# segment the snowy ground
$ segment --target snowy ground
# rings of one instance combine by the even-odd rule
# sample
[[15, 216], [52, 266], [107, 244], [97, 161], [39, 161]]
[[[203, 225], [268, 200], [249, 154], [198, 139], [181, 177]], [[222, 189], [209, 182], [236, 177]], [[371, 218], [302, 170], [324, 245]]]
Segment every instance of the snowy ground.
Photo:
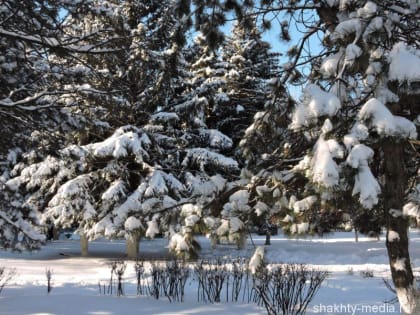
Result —
[[[136, 282], [133, 262], [128, 262], [124, 285], [126, 296], [120, 297], [99, 294], [98, 282], [107, 283], [109, 276], [109, 261], [124, 257], [124, 241], [96, 241], [89, 244], [90, 256], [86, 258], [79, 257], [78, 241], [62, 240], [50, 243], [39, 252], [22, 254], [0, 251], [0, 266], [12, 267], [16, 269], [17, 274], [0, 295], [0, 315], [51, 314], [127, 315], [134, 314], [201, 314], [205, 315], [248, 314], [265, 314], [265, 309], [253, 304], [231, 303], [210, 304], [196, 301], [196, 292], [197, 284], [193, 281], [186, 284], [186, 299], [184, 303], [170, 303], [165, 297], [157, 301], [151, 297], [136, 295]], [[330, 276], [324, 283], [309, 308], [308, 314], [400, 314], [399, 304], [386, 304], [385, 301], [393, 299], [393, 295], [383, 284], [382, 278], [389, 278], [389, 270], [385, 245], [383, 239], [379, 241], [363, 238], [356, 244], [352, 233], [336, 233], [323, 238], [309, 238], [297, 240], [291, 240], [281, 235], [272, 237], [272, 245], [267, 247], [266, 255], [269, 261], [307, 263], [331, 272]], [[215, 252], [211, 251], [209, 242], [204, 238], [199, 238], [203, 248], [203, 257], [226, 256], [234, 257], [238, 256], [249, 257], [253, 251], [253, 246], [249, 239], [247, 250], [238, 251], [230, 245], [221, 245]], [[157, 239], [152, 241], [143, 240], [140, 247], [142, 258], [160, 259], [167, 256], [165, 239]], [[420, 232], [412, 230], [410, 234], [412, 260], [413, 266], [420, 266]], [[45, 270], [48, 268], [53, 271], [53, 291], [47, 295]], [[262, 245], [265, 237], [253, 235], [253, 240], [256, 245]], [[361, 272], [371, 270], [375, 277], [363, 278]], [[420, 274], [420, 268], [414, 268], [415, 272]]]

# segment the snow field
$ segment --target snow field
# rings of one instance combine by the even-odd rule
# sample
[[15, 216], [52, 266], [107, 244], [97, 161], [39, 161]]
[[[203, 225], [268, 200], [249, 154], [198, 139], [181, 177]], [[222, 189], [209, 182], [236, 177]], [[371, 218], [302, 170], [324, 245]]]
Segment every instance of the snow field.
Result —
[[[86, 258], [80, 257], [79, 242], [72, 240], [61, 240], [47, 244], [40, 252], [24, 253], [0, 252], [0, 266], [16, 269], [17, 274], [5, 288], [0, 296], [0, 315], [16, 315], [87, 314], [91, 315], [146, 314], [172, 315], [179, 314], [245, 314], [249, 315], [266, 314], [265, 309], [254, 304], [226, 302], [222, 294], [222, 303], [216, 304], [197, 302], [197, 283], [192, 274], [186, 285], [185, 302], [170, 303], [165, 297], [156, 300], [148, 296], [137, 296], [134, 262], [127, 260], [127, 267], [124, 277], [124, 286], [125, 296], [120, 297], [99, 294], [98, 283], [108, 285], [110, 274], [109, 262], [124, 258], [125, 241], [112, 241], [100, 240], [90, 243], [90, 255]], [[372, 239], [361, 237], [359, 243], [354, 243], [354, 234], [341, 232], [322, 237], [308, 237], [304, 239], [289, 239], [282, 235], [272, 236], [272, 245], [265, 248], [265, 259], [270, 262], [306, 263], [313, 267], [329, 271], [329, 276], [308, 308], [308, 314], [351, 314], [353, 310], [358, 314], [370, 313], [381, 314], [400, 314], [399, 304], [385, 304], [395, 297], [385, 286], [381, 278], [390, 278], [387, 256], [384, 240], [377, 241]], [[237, 250], [231, 245], [221, 245], [212, 252], [210, 241], [203, 237], [198, 237], [203, 248], [201, 254], [203, 258], [226, 257], [251, 257], [254, 252], [254, 248], [250, 239], [245, 250]], [[156, 239], [152, 241], [142, 240], [140, 244], [140, 259], [157, 259], [168, 258], [166, 239]], [[420, 233], [414, 229], [410, 234], [412, 261], [414, 266], [420, 265]], [[47, 295], [45, 274], [47, 267], [53, 271], [53, 291]], [[264, 245], [265, 237], [253, 235], [253, 241], [256, 246]], [[374, 277], [363, 277], [362, 272], [372, 271]], [[420, 272], [420, 268], [414, 268], [416, 274]]]

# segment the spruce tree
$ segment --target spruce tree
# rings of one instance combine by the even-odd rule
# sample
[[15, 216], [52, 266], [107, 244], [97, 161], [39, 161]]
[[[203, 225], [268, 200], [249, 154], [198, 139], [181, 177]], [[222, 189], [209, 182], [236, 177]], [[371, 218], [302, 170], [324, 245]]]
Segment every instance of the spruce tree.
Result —
[[[181, 255], [197, 255], [192, 233], [198, 224], [204, 226], [208, 213], [202, 209], [227, 187], [227, 181], [238, 173], [239, 166], [235, 160], [222, 154], [232, 146], [231, 139], [216, 130], [208, 129], [205, 123], [204, 107], [195, 112], [188, 110], [191, 103], [196, 101], [195, 95], [188, 91], [185, 79], [189, 74], [182, 48], [185, 42], [174, 30], [185, 33], [185, 25], [179, 22], [188, 19], [188, 15], [180, 9], [178, 2], [170, 1], [155, 6], [153, 13], [162, 12], [166, 15], [146, 14], [136, 27], [141, 28], [144, 41], [135, 39], [125, 19], [135, 14], [129, 10], [120, 9], [133, 2], [108, 2], [98, 7], [110, 14], [93, 16], [88, 15], [79, 23], [71, 23], [71, 29], [76, 33], [84, 23], [111, 27], [122, 18], [123, 30], [127, 31], [128, 36], [118, 32], [118, 42], [109, 41], [109, 54], [90, 56], [83, 61], [96, 71], [86, 72], [72, 84], [89, 90], [107, 91], [103, 94], [82, 93], [72, 96], [76, 102], [100, 105], [92, 108], [108, 114], [106, 122], [111, 128], [120, 122], [123, 126], [115, 129], [111, 135], [99, 140], [91, 136], [66, 147], [36, 164], [20, 165], [13, 170], [13, 178], [7, 181], [6, 186], [26, 208], [40, 209], [43, 222], [51, 222], [58, 228], [76, 226], [83, 238], [94, 239], [101, 236], [112, 238], [125, 236], [130, 244], [127, 249], [130, 256], [137, 256], [139, 237], [153, 237], [159, 232], [165, 233], [171, 239], [170, 249]], [[135, 74], [140, 72], [143, 78], [151, 78], [146, 82], [133, 82]], [[122, 66], [116, 72], [104, 70], [120, 62]], [[126, 105], [134, 109], [135, 116], [130, 115]], [[127, 112], [127, 117], [118, 118], [119, 114]], [[125, 15], [114, 14], [119, 8]], [[118, 90], [110, 90], [112, 85], [119, 86]], [[100, 116], [93, 112], [92, 117], [98, 120]], [[167, 41], [160, 38], [167, 33]], [[145, 59], [137, 51], [148, 55]], [[98, 78], [95, 73], [106, 73]], [[122, 61], [129, 59], [128, 65]], [[153, 23], [155, 17], [160, 21]]]
[[[272, 99], [271, 81], [276, 79], [278, 72], [278, 54], [271, 51], [270, 44], [262, 39], [262, 34], [257, 25], [255, 19], [249, 17], [236, 21], [231, 31], [231, 35], [226, 37], [226, 42], [221, 46], [222, 56], [226, 69], [224, 77], [225, 83], [224, 90], [229, 99], [220, 109], [217, 114], [217, 128], [231, 137], [234, 141], [236, 146], [244, 136], [245, 130], [250, 126], [256, 113], [264, 110], [264, 106]], [[246, 13], [251, 16], [252, 10]]]
[[0, 70], [1, 74], [0, 103], [0, 120], [2, 124], [0, 139], [0, 200], [1, 232], [0, 241], [4, 246], [19, 249], [37, 247], [43, 238], [36, 226], [38, 222], [35, 212], [30, 209], [22, 210], [20, 203], [12, 201], [12, 197], [6, 190], [4, 184], [13, 174], [10, 169], [24, 157], [33, 163], [46, 155], [55, 151], [65, 140], [64, 133], [75, 128], [80, 120], [76, 117], [70, 117], [66, 108], [59, 109], [57, 100], [65, 94], [64, 89], [57, 78], [63, 75], [61, 71], [50, 58], [58, 54], [67, 54], [75, 47], [62, 41], [63, 33], [59, 11], [63, 8], [71, 10], [77, 7], [61, 1], [21, 1], [7, 0], [0, 3]]

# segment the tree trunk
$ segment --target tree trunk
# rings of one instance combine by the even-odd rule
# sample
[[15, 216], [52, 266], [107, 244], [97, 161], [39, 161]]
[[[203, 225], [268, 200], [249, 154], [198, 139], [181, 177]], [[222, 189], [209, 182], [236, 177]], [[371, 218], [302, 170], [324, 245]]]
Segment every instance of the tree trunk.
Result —
[[88, 238], [87, 236], [84, 232], [80, 232], [80, 243], [81, 255], [85, 257], [88, 256]]
[[386, 243], [389, 259], [392, 278], [402, 310], [407, 314], [416, 314], [416, 307], [414, 281], [413, 273], [410, 262], [408, 232], [408, 219], [402, 216], [402, 209], [404, 202], [404, 197], [407, 173], [404, 163], [404, 145], [391, 140], [386, 140], [383, 146], [385, 179], [385, 183], [383, 191], [385, 215], [387, 220], [387, 230]]
[[126, 253], [128, 258], [137, 258], [139, 253], [139, 249], [140, 235], [139, 233], [131, 233], [126, 239]]
[[245, 231], [241, 231], [239, 237], [236, 241], [237, 248], [240, 250], [246, 249], [247, 245], [247, 235]]
[[211, 233], [210, 238], [211, 246], [212, 250], [216, 249], [217, 245], [218, 243], [219, 245], [219, 239], [216, 233], [212, 232], [214, 233]]
[[266, 233], [265, 245], [271, 245], [271, 234], [269, 230], [267, 230]]

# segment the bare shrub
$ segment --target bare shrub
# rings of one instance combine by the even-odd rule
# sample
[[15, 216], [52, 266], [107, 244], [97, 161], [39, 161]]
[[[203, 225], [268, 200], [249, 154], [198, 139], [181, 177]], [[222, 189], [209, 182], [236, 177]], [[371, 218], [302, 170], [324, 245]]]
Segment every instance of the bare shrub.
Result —
[[365, 269], [367, 270], [362, 270], [360, 273], [360, 275], [364, 278], [372, 278], [374, 277], [374, 273], [373, 270], [369, 269]]
[[113, 278], [115, 271], [116, 267], [116, 263], [115, 261], [110, 263], [110, 279], [108, 285], [107, 293], [112, 295], [113, 294], [114, 286], [114, 278]]
[[137, 295], [142, 295], [146, 293], [145, 289], [143, 285], [143, 281], [145, 278], [145, 270], [143, 261], [141, 261], [137, 260], [134, 266], [135, 271], [136, 275], [137, 285]]
[[2, 266], [0, 266], [0, 294], [4, 288], [9, 282], [16, 274], [16, 270], [14, 269], [7, 269], [6, 267]]
[[178, 260], [174, 260], [167, 263], [165, 272], [166, 276], [165, 287], [166, 288], [165, 293], [171, 301], [172, 300], [184, 302], [185, 286], [190, 273], [188, 267], [186, 267], [184, 263]]
[[47, 293], [50, 293], [52, 290], [52, 280], [53, 270], [51, 268], [47, 267], [46, 270], [47, 286]]
[[268, 315], [293, 315], [304, 314], [309, 303], [313, 298], [316, 293], [327, 276], [329, 272], [314, 269], [302, 264], [282, 264], [270, 270], [266, 269], [255, 276], [255, 288], [258, 294], [259, 300], [267, 310]]
[[171, 261], [165, 263], [167, 264], [152, 263], [150, 273], [151, 283], [148, 282], [148, 290], [150, 295], [157, 299], [161, 296], [166, 296], [170, 302], [174, 301], [183, 302], [185, 293], [185, 286], [190, 274], [189, 268], [181, 261], [177, 260], [173, 260]]
[[220, 259], [213, 261], [207, 261], [203, 260], [196, 265], [195, 271], [198, 281], [198, 301], [202, 300], [203, 302], [217, 303], [221, 302], [221, 293], [226, 280], [228, 284], [228, 279], [229, 275], [226, 267], [226, 263]]
[[246, 285], [248, 281], [248, 264], [247, 260], [243, 259], [237, 259], [233, 261], [231, 275], [232, 280], [231, 293], [231, 301], [236, 302], [238, 301], [241, 291], [246, 289]]
[[117, 277], [117, 296], [121, 296], [124, 295], [123, 284], [123, 276], [125, 272], [127, 265], [124, 261], [117, 261], [116, 264], [114, 271]]
[[151, 282], [148, 281], [148, 289], [149, 295], [150, 295], [156, 299], [159, 299], [160, 295], [164, 294], [163, 293], [163, 286], [162, 282], [163, 276], [162, 277], [163, 271], [163, 270], [159, 265], [158, 263], [154, 262], [155, 263], [151, 263], [150, 276]]
[[[107, 293], [111, 295], [115, 292], [116, 295], [119, 296], [124, 295], [123, 284], [123, 276], [125, 272], [127, 265], [123, 260], [118, 260], [110, 263], [110, 276], [108, 285], [107, 289]], [[103, 289], [102, 291], [102, 286], [100, 282], [99, 282], [98, 286], [99, 288], [99, 292], [105, 294], [105, 285], [103, 285]], [[116, 277], [116, 281], [114, 277], [114, 275]]]

